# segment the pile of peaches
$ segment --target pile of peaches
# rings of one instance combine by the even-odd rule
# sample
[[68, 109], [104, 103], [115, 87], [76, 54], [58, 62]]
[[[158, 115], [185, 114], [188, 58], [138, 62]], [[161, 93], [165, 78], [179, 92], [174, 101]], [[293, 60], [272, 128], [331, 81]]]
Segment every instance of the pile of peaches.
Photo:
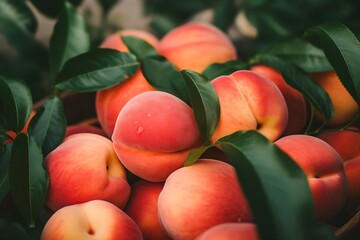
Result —
[[[63, 142], [45, 157], [45, 164], [49, 174], [49, 186], [46, 205], [53, 213], [42, 231], [41, 239], [149, 239], [153, 240], [168, 239], [186, 240], [233, 239], [260, 240], [249, 205], [235, 171], [221, 148], [211, 148], [203, 153], [194, 164], [183, 166], [190, 151], [203, 145], [203, 141], [191, 107], [175, 95], [156, 89], [150, 85], [139, 68], [135, 74], [116, 86], [97, 91], [95, 102], [98, 126], [69, 125]], [[314, 202], [314, 217], [320, 221], [329, 222], [344, 211], [353, 211], [360, 202], [360, 183], [359, 179], [360, 163], [360, 134], [356, 128], [331, 130], [350, 122], [359, 112], [358, 106], [343, 86], [334, 71], [317, 73], [310, 76], [328, 92], [334, 108], [334, 114], [324, 130], [315, 135], [305, 134], [311, 109], [304, 95], [286, 83], [279, 71], [262, 64], [253, 66], [247, 70], [237, 70], [228, 75], [222, 75], [210, 80], [218, 96], [220, 111], [219, 121], [210, 139], [210, 143], [214, 144], [221, 138], [241, 130], [256, 130], [287, 154], [299, 165], [306, 175]], [[211, 64], [222, 63], [238, 59], [236, 49], [229, 37], [212, 25], [195, 23], [188, 23], [175, 28], [160, 39], [143, 30], [124, 30], [107, 37], [100, 47], [129, 52], [121, 36], [132, 36], [143, 39], [180, 70], [187, 69], [201, 73]], [[321, 122], [323, 116], [315, 111], [314, 118]]]

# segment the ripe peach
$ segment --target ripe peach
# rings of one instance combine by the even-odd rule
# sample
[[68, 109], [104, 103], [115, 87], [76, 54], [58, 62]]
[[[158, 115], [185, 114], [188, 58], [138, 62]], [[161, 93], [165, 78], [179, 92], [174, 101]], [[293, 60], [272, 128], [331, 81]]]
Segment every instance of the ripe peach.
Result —
[[220, 30], [214, 26], [206, 23], [197, 23], [193, 22], [191, 23], [184, 24], [175, 28], [166, 34], [160, 41], [158, 50], [160, 55], [164, 56], [166, 58], [180, 70], [187, 69], [202, 72], [205, 68], [214, 63], [221, 63], [237, 59], [237, 53], [235, 47], [228, 37]]
[[162, 225], [171, 238], [181, 240], [194, 239], [203, 232], [208, 229], [221, 223], [236, 222], [248, 222], [252, 221], [251, 212], [238, 180], [235, 170], [231, 165], [222, 161], [207, 159], [200, 159], [194, 164], [179, 169], [175, 171], [166, 179], [164, 187], [159, 196], [158, 203], [159, 218]]
[[334, 218], [343, 208], [345, 203], [347, 192], [347, 185], [346, 178], [341, 157], [331, 146], [324, 141], [316, 137], [302, 134], [296, 134], [283, 137], [276, 141], [275, 144], [292, 158], [303, 170], [307, 176], [314, 202], [315, 214], [316, 219], [325, 221]]
[[139, 177], [149, 181], [161, 182], [165, 180], [170, 173], [179, 168], [182, 167], [190, 150], [199, 144], [200, 140], [200, 134], [194, 116], [192, 109], [183, 101], [171, 94], [160, 91], [148, 91], [140, 94], [131, 99], [124, 107], [118, 116], [112, 138], [115, 151], [119, 158], [127, 169]]
[[308, 117], [308, 106], [305, 98], [303, 94], [289, 85], [282, 76], [280, 72], [271, 67], [264, 65], [256, 65], [251, 67], [251, 71], [252, 70], [261, 74], [267, 77], [275, 83], [280, 90], [283, 95], [287, 105], [288, 113], [288, 123], [283, 135], [288, 135], [292, 134], [299, 133], [304, 129], [307, 123]]
[[[113, 87], [101, 91], [97, 91], [95, 101], [96, 112], [100, 124], [109, 137], [112, 135], [116, 120], [118, 114], [127, 101], [138, 94], [147, 91], [155, 90], [147, 81], [139, 68], [134, 75], [128, 78], [123, 82]], [[134, 30], [130, 29], [118, 32], [107, 37], [104, 42], [99, 46], [102, 48], [110, 48], [125, 52], [129, 51], [125, 44], [122, 40], [120, 36], [132, 36], [140, 38], [146, 41], [156, 49], [157, 49], [159, 40], [155, 36], [148, 32], [141, 30]]]
[[256, 72], [248, 70], [240, 70], [228, 75], [220, 76], [211, 81], [219, 97], [220, 109], [220, 117], [218, 125], [212, 137], [212, 142], [216, 142], [220, 138], [240, 130], [257, 130], [271, 141], [273, 141], [280, 137], [287, 125], [288, 117], [288, 112], [285, 100], [278, 87], [272, 81]]
[[106, 200], [121, 208], [125, 206], [130, 194], [130, 187], [126, 178], [126, 170], [117, 157], [112, 146], [111, 140], [100, 135], [91, 133], [78, 133], [65, 138], [63, 143], [61, 144], [46, 156], [45, 163], [49, 173], [49, 188], [46, 203], [49, 208], [55, 211], [65, 206], [98, 199], [102, 200]]
[[234, 240], [234, 239], [239, 240], [258, 240], [260, 239], [257, 232], [256, 225], [252, 223], [225, 223], [214, 226], [208, 229], [198, 236], [195, 240]]
[[139, 227], [142, 233], [145, 240], [170, 240], [170, 238], [167, 234], [163, 229], [159, 222], [158, 215], [158, 197], [164, 185], [164, 182], [155, 183], [143, 180], [141, 180], [131, 185], [131, 195], [127, 205], [124, 210], [135, 222]]
[[[332, 119], [328, 122], [328, 126], [338, 126], [346, 124], [352, 120], [359, 112], [359, 107], [356, 102], [342, 84], [340, 80], [335, 71], [326, 71], [328, 72], [323, 72], [311, 74], [312, 78], [314, 78], [324, 89], [328, 93], [334, 108], [334, 113]], [[321, 115], [318, 112], [316, 115], [318, 119], [322, 119]]]
[[348, 187], [348, 196], [346, 204], [346, 210], [354, 210], [356, 206], [360, 205], [360, 178], [359, 174], [360, 170], [360, 133], [356, 131], [357, 129], [347, 130], [328, 131], [320, 133], [317, 137], [323, 140], [333, 147], [339, 154], [342, 158], [347, 179]]
[[72, 205], [64, 207], [55, 212], [46, 223], [41, 234], [41, 240], [45, 240], [82, 239], [99, 239], [116, 240], [120, 239], [129, 240], [143, 240], [142, 235], [140, 230], [134, 221], [120, 209], [114, 205], [106, 201], [98, 200], [93, 200], [85, 203]]

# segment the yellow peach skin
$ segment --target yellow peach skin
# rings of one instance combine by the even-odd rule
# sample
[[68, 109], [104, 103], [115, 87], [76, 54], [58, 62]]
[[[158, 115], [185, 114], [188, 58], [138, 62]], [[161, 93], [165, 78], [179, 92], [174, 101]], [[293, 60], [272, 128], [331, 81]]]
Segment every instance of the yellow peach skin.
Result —
[[49, 175], [49, 184], [48, 195], [46, 201], [47, 206], [54, 211], [66, 206], [98, 199], [108, 201], [123, 209], [130, 195], [130, 187], [126, 178], [126, 170], [117, 157], [113, 148], [111, 140], [98, 134], [90, 133], [78, 133], [65, 138], [64, 142], [46, 156], [45, 162]]
[[278, 87], [283, 95], [287, 105], [288, 113], [288, 123], [283, 135], [287, 135], [291, 134], [300, 133], [304, 130], [308, 120], [308, 107], [307, 103], [303, 94], [289, 85], [282, 76], [280, 72], [271, 67], [264, 65], [256, 65], [251, 67], [251, 71], [252, 70], [261, 74], [273, 81]]
[[[332, 118], [328, 123], [329, 126], [341, 126], [350, 122], [359, 112], [359, 107], [355, 101], [349, 93], [342, 84], [340, 80], [335, 71], [328, 71], [326, 72], [314, 73], [310, 76], [315, 79], [317, 83], [319, 83], [329, 95], [334, 108], [334, 113]], [[317, 112], [317, 118], [321, 120], [321, 115]]]
[[223, 223], [210, 228], [205, 231], [194, 240], [235, 240], [233, 239], [240, 240], [258, 240], [260, 239], [257, 233], [256, 225], [252, 223]]
[[111, 240], [143, 240], [142, 235], [140, 230], [134, 221], [120, 209], [114, 205], [106, 201], [98, 200], [94, 200], [85, 203], [72, 205], [62, 208], [55, 212], [46, 223], [41, 234], [41, 240], [90, 240], [94, 239]]
[[162, 225], [171, 238], [179, 240], [192, 240], [202, 233], [206, 230], [221, 223], [236, 222], [248, 222], [252, 221], [251, 212], [238, 180], [235, 170], [230, 164], [221, 161], [210, 159], [200, 159], [195, 164], [181, 168], [175, 171], [166, 179], [164, 187], [159, 196], [158, 203], [159, 218]]
[[[116, 120], [118, 114], [127, 101], [138, 94], [147, 91], [155, 90], [147, 81], [139, 68], [135, 74], [120, 84], [108, 89], [97, 91], [96, 95], [95, 104], [97, 116], [100, 124], [109, 137], [112, 135]], [[132, 36], [140, 38], [144, 40], [156, 49], [157, 49], [159, 41], [155, 36], [150, 33], [143, 30], [127, 29], [108, 36], [100, 46], [102, 48], [110, 48], [125, 52], [130, 52], [123, 41], [122, 42], [121, 36]]]
[[166, 58], [180, 70], [187, 69], [199, 72], [202, 72], [205, 68], [214, 63], [223, 63], [228, 61], [237, 59], [237, 53], [235, 47], [227, 35], [211, 24], [203, 23], [196, 23], [193, 22], [181, 25], [173, 29], [164, 36], [160, 41], [158, 50], [160, 55], [164, 56]]
[[288, 112], [285, 100], [278, 87], [272, 81], [253, 71], [247, 70], [240, 70], [228, 75], [220, 76], [211, 81], [219, 97], [220, 109], [220, 117], [218, 125], [211, 139], [214, 144], [220, 138], [240, 130], [257, 130], [272, 142], [281, 136], [287, 126], [288, 118]]
[[330, 220], [336, 216], [343, 208], [345, 204], [347, 193], [347, 183], [341, 156], [327, 143], [319, 138], [313, 136], [301, 134], [296, 134], [283, 137], [276, 141], [275, 144], [293, 159], [302, 169], [307, 176], [307, 177], [314, 201], [315, 211], [315, 216], [317, 220], [325, 221]]
[[119, 158], [127, 169], [139, 177], [149, 181], [160, 182], [165, 180], [170, 173], [179, 168], [182, 167], [190, 150], [199, 145], [201, 140], [199, 131], [197, 127], [192, 109], [183, 101], [171, 94], [159, 91], [148, 91], [140, 94], [131, 99], [124, 107], [118, 116], [112, 138], [115, 151]]

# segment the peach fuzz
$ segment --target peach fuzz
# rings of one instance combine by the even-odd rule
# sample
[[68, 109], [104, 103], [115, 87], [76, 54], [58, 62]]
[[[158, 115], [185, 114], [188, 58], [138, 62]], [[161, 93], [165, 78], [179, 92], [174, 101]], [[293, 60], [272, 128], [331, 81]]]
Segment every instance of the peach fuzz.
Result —
[[124, 107], [118, 116], [112, 138], [115, 151], [119, 158], [127, 169], [139, 177], [149, 181], [160, 182], [165, 180], [170, 173], [179, 168], [182, 167], [190, 150], [198, 146], [201, 141], [199, 130], [197, 127], [192, 109], [183, 101], [171, 94], [160, 91], [148, 91], [140, 94], [131, 99]]
[[[101, 91], [97, 91], [95, 101], [95, 106], [98, 119], [100, 124], [109, 137], [112, 135], [116, 120], [118, 114], [127, 101], [140, 93], [147, 91], [155, 90], [147, 81], [139, 68], [134, 75], [128, 78], [123, 82], [113, 87]], [[108, 36], [100, 46], [100, 48], [110, 48], [121, 51], [130, 52], [123, 41], [122, 42], [121, 36], [132, 36], [140, 38], [144, 40], [156, 49], [158, 48], [159, 40], [149, 32], [142, 30], [129, 29], [127, 30], [123, 30]]]
[[195, 240], [234, 240], [234, 239], [239, 240], [258, 240], [260, 239], [257, 232], [256, 225], [252, 223], [223, 223], [210, 228], [197, 237]]
[[[340, 80], [335, 71], [329, 71], [325, 72], [314, 73], [310, 75], [316, 82], [320, 84], [320, 85], [328, 94], [333, 105], [334, 109], [333, 116], [327, 124], [330, 126], [341, 126], [348, 123], [353, 119], [354, 119], [359, 112], [359, 107], [355, 100], [354, 100], [350, 94], [342, 84]], [[322, 116], [318, 113], [316, 115], [317, 119], [321, 120]]]
[[164, 182], [155, 183], [143, 180], [141, 180], [131, 185], [131, 195], [126, 207], [125, 206], [124, 212], [128, 214], [128, 216], [132, 218], [139, 227], [142, 233], [145, 240], [169, 240], [171, 239], [164, 230], [160, 224], [158, 216], [158, 197], [164, 186]]
[[228, 61], [237, 59], [237, 53], [234, 45], [226, 34], [211, 24], [190, 22], [179, 26], [173, 29], [164, 36], [160, 41], [158, 50], [160, 55], [164, 56], [166, 58], [180, 70], [187, 69], [199, 72], [201, 72], [210, 65], [216, 63], [223, 63]]
[[288, 123], [286, 128], [284, 131], [283, 135], [288, 135], [302, 132], [306, 126], [308, 119], [308, 106], [305, 98], [303, 94], [294, 88], [289, 85], [285, 80], [280, 72], [273, 68], [265, 65], [256, 65], [252, 66], [250, 70], [257, 72], [268, 78], [274, 82], [280, 90], [283, 95], [287, 105], [288, 113]]
[[126, 240], [143, 240], [140, 230], [133, 220], [120, 209], [114, 205], [106, 201], [98, 200], [94, 200], [81, 204], [77, 204], [64, 207], [55, 212], [46, 223], [41, 234], [41, 240], [62, 240], [66, 239], [87, 240], [96, 239], [117, 240], [121, 239]]
[[113, 148], [111, 140], [98, 134], [90, 133], [78, 133], [65, 138], [64, 142], [47, 155], [44, 161], [49, 174], [49, 185], [46, 203], [49, 208], [54, 211], [69, 205], [81, 203], [92, 200], [105, 200], [115, 204], [118, 208], [123, 208], [127, 202], [130, 195], [130, 187], [126, 178], [126, 170], [117, 157]]
[[333, 219], [343, 208], [345, 204], [347, 193], [347, 183], [342, 161], [341, 156], [336, 152], [334, 148], [324, 141], [316, 137], [302, 134], [284, 136], [275, 142], [275, 144], [295, 161], [302, 169], [306, 175], [308, 180], [314, 202], [314, 213], [316, 220], [325, 221]]
[[356, 131], [358, 129], [353, 129], [351, 130], [344, 130], [328, 131], [320, 133], [320, 134], [316, 136], [323, 140], [333, 147], [339, 154], [342, 158], [347, 179], [348, 187], [348, 196], [345, 209], [350, 211], [355, 209], [360, 203], [360, 144], [360, 133]]
[[158, 203], [159, 218], [162, 225], [171, 238], [179, 240], [191, 240], [195, 238], [206, 230], [221, 223], [236, 222], [248, 222], [252, 221], [251, 212], [244, 194], [240, 185], [234, 168], [229, 164], [221, 161], [210, 159], [200, 159], [194, 164], [179, 169], [175, 171], [166, 179], [164, 187], [159, 196]]
[[269, 140], [274, 141], [282, 135], [287, 125], [288, 119], [288, 111], [284, 97], [277, 86], [269, 79], [254, 71], [248, 70], [239, 70], [231, 74], [220, 76], [211, 81], [219, 97], [220, 109], [220, 118], [216, 129], [211, 139], [214, 144], [220, 138], [241, 130], [257, 130]]

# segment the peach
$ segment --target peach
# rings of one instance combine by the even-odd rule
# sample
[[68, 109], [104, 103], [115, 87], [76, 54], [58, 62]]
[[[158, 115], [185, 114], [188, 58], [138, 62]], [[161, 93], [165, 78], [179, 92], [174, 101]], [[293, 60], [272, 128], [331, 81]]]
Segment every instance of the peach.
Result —
[[[98, 119], [100, 124], [109, 137], [112, 135], [116, 120], [118, 114], [127, 101], [140, 93], [147, 91], [155, 90], [147, 81], [139, 68], [134, 75], [128, 78], [123, 82], [113, 87], [101, 91], [97, 91], [95, 101], [95, 106]], [[132, 36], [140, 38], [144, 40], [156, 49], [157, 49], [159, 40], [152, 34], [143, 30], [137, 30], [130, 29], [126, 30], [120, 31], [107, 37], [100, 46], [102, 48], [110, 48], [125, 52], [129, 51], [124, 42], [122, 41], [121, 36]]]
[[225, 223], [214, 226], [208, 229], [198, 236], [195, 240], [234, 240], [234, 239], [239, 240], [258, 240], [260, 239], [257, 232], [256, 225], [252, 223]]
[[283, 137], [276, 141], [275, 144], [295, 161], [302, 169], [307, 176], [308, 181], [314, 202], [314, 214], [317, 220], [325, 221], [330, 220], [336, 216], [344, 207], [347, 193], [347, 186], [346, 177], [341, 157], [336, 151], [336, 150], [324, 141], [316, 137], [302, 134], [295, 134]]
[[237, 55], [236, 48], [227, 35], [213, 25], [206, 23], [198, 23], [193, 22], [181, 25], [173, 29], [164, 36], [160, 41], [158, 50], [160, 55], [164, 56], [166, 58], [180, 70], [186, 69], [201, 72], [210, 65], [216, 63], [223, 63], [228, 61], [237, 59]]
[[68, 126], [67, 125], [66, 130], [65, 137], [75, 134], [80, 133], [92, 133], [97, 134], [102, 136], [107, 137], [107, 135], [101, 128], [91, 125], [73, 124]]
[[124, 210], [135, 222], [139, 227], [142, 233], [145, 240], [170, 240], [170, 238], [164, 230], [160, 224], [158, 217], [158, 197], [164, 185], [164, 182], [155, 183], [143, 180], [141, 180], [131, 185], [131, 195], [127, 205]]
[[345, 209], [350, 210], [354, 210], [356, 206], [360, 204], [360, 159], [360, 132], [356, 131], [358, 129], [353, 129], [351, 130], [344, 130], [328, 131], [320, 133], [320, 134], [316, 136], [323, 140], [333, 147], [339, 154], [342, 158], [347, 179], [348, 187], [348, 196]]
[[216, 129], [211, 139], [214, 144], [220, 138], [241, 130], [256, 130], [265, 136], [268, 140], [273, 141], [280, 137], [283, 133], [287, 125], [288, 117], [288, 111], [285, 100], [279, 89], [272, 81], [256, 72], [249, 70], [238, 70], [231, 74], [220, 76], [211, 81], [219, 97], [220, 109], [220, 118]]
[[201, 138], [194, 116], [192, 109], [183, 101], [171, 94], [160, 91], [148, 91], [140, 94], [132, 98], [123, 108], [118, 116], [112, 138], [115, 151], [119, 158], [127, 169], [139, 177], [149, 181], [159, 182], [164, 181], [171, 172], [183, 166], [189, 152], [193, 148], [198, 146]]
[[284, 131], [283, 135], [288, 135], [302, 132], [306, 126], [308, 119], [308, 106], [305, 98], [303, 94], [289, 85], [282, 76], [280, 72], [273, 68], [265, 65], [256, 65], [251, 67], [251, 71], [252, 70], [261, 74], [267, 77], [275, 83], [280, 90], [283, 95], [287, 105], [288, 113], [288, 123], [286, 128]]
[[49, 208], [54, 211], [66, 206], [93, 200], [105, 200], [110, 202], [123, 209], [130, 195], [130, 187], [126, 178], [126, 170], [117, 157], [113, 148], [111, 140], [98, 134], [90, 133], [78, 133], [65, 138], [61, 144], [46, 156], [44, 161], [49, 173], [49, 188], [46, 203]]
[[[340, 126], [349, 123], [353, 119], [354, 119], [359, 112], [359, 106], [346, 89], [342, 84], [340, 80], [335, 71], [329, 71], [325, 72], [314, 73], [310, 76], [317, 81], [324, 90], [328, 93], [334, 108], [333, 116], [327, 124], [330, 126]], [[318, 113], [316, 115], [317, 119], [321, 120], [322, 116]]]
[[85, 203], [72, 205], [64, 207], [55, 212], [46, 223], [41, 234], [41, 240], [62, 240], [66, 239], [87, 240], [96, 239], [119, 240], [117, 239], [139, 240], [143, 239], [140, 230], [134, 221], [120, 209], [114, 205], [106, 201], [100, 200], [94, 200]]
[[176, 170], [167, 178], [158, 199], [158, 209], [160, 222], [171, 238], [179, 240], [186, 240], [194, 239], [206, 230], [221, 223], [236, 222], [248, 222], [252, 221], [251, 212], [246, 199], [239, 182], [234, 168], [229, 164], [221, 161], [210, 159], [201, 159], [193, 164]]

